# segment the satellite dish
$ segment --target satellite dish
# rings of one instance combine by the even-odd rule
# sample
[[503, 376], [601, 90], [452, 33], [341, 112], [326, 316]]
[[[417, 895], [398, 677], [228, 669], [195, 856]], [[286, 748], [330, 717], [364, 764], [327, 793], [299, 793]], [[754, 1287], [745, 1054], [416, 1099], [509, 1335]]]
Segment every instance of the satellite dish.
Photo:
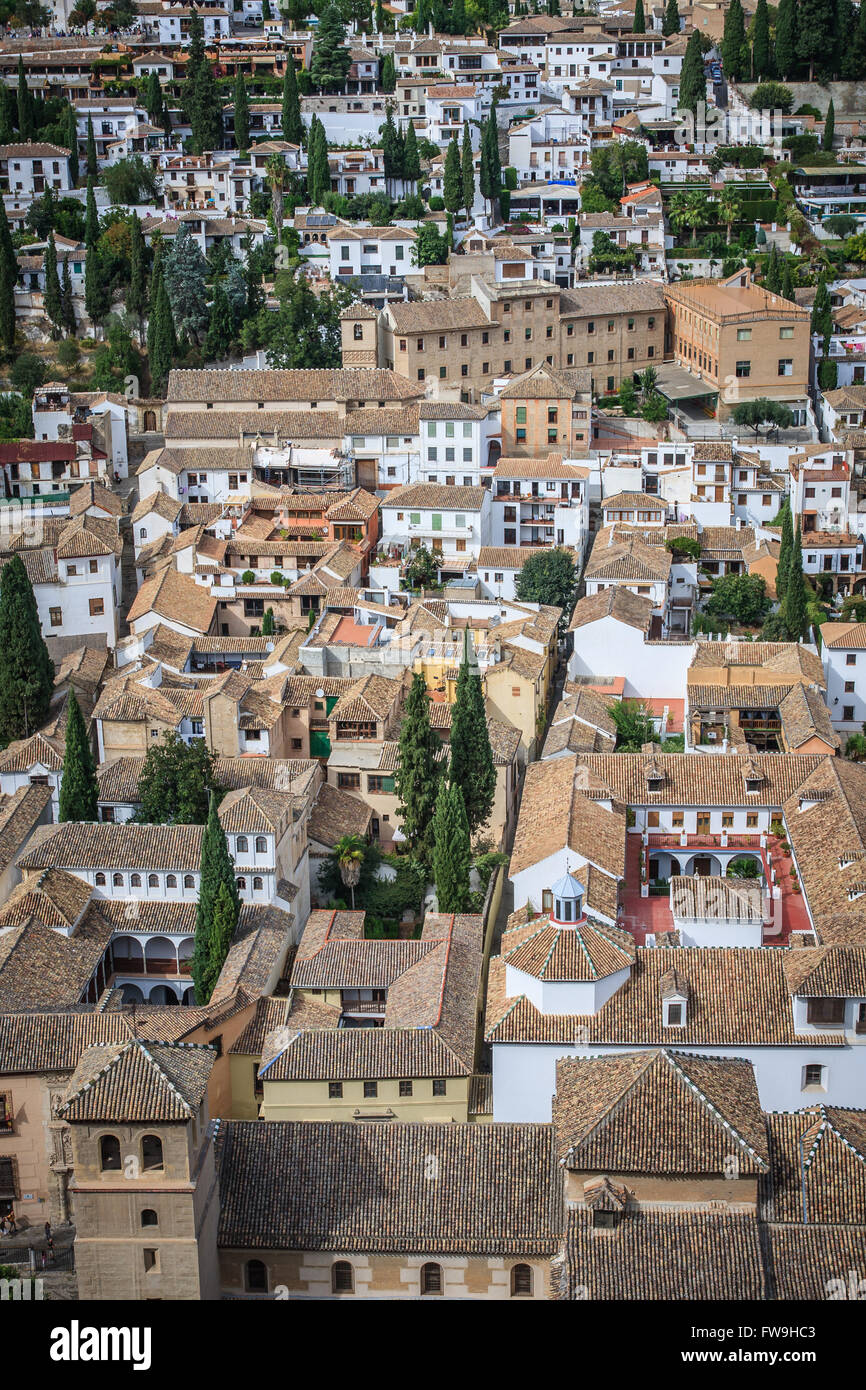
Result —
[[324, 689], [320, 688], [315, 691], [316, 698], [321, 699], [325, 698], [325, 694]]

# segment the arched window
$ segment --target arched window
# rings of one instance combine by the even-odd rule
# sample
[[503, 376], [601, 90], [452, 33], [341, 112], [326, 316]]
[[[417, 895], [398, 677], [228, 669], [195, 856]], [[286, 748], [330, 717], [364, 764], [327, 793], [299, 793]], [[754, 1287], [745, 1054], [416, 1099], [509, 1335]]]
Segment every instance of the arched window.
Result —
[[363, 337], [363, 327], [360, 323], [356, 323], [353, 327], [353, 337], [355, 341], [360, 341]]
[[148, 888], [157, 888], [159, 885], [159, 879], [158, 875], [154, 873], [150, 873], [148, 876]]
[[184, 875], [183, 885], [185, 889], [190, 889], [194, 888], [195, 884], [194, 876], [191, 874]]
[[262, 1261], [253, 1259], [247, 1262], [245, 1268], [245, 1289], [249, 1292], [268, 1292], [268, 1279], [267, 1268]]
[[141, 887], [141, 876], [137, 873], [133, 873], [130, 878], [130, 887]]
[[145, 1209], [141, 1211], [140, 1223], [142, 1227], [158, 1226], [158, 1217], [156, 1212], [152, 1209]]
[[265, 836], [257, 836], [255, 842], [255, 849], [256, 853], [267, 853], [267, 841]]
[[106, 886], [106, 877], [105, 873], [101, 872], [97, 872], [95, 876], [95, 884], [98, 886]]
[[263, 879], [260, 875], [253, 878], [253, 891], [261, 891], [263, 888]]
[[163, 1151], [161, 1139], [154, 1135], [145, 1135], [142, 1139], [142, 1165], [144, 1170], [154, 1170], [163, 1168]]
[[511, 1271], [511, 1297], [532, 1296], [532, 1271], [530, 1266], [526, 1264], [516, 1264]]
[[123, 875], [120, 873], [114, 873], [112, 877], [112, 884], [116, 887], [123, 887], [124, 881]]
[[140, 539], [147, 540], [147, 529], [144, 527], [140, 527], [139, 533]]
[[425, 1295], [438, 1295], [442, 1293], [442, 1267], [436, 1263], [426, 1263], [421, 1270], [421, 1293]]
[[236, 885], [239, 892], [246, 892], [247, 888], [247, 882], [245, 877], [239, 877], [236, 881]]
[[177, 884], [177, 877], [173, 874], [169, 874], [166, 878], [166, 888], [176, 888]]
[[121, 1167], [121, 1152], [119, 1139], [113, 1135], [104, 1135], [100, 1141], [100, 1155], [102, 1171], [118, 1171]]
[[246, 854], [248, 851], [248, 840], [246, 836], [236, 836], [236, 854]]
[[344, 1261], [337, 1261], [332, 1267], [332, 1293], [352, 1293], [354, 1289], [353, 1269], [351, 1263]]

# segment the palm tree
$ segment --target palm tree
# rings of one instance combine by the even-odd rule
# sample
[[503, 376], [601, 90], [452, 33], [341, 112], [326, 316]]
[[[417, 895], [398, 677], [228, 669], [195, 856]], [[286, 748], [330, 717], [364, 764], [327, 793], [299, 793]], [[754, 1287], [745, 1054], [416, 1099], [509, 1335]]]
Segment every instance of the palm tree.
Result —
[[855, 761], [861, 761], [866, 760], [866, 734], [858, 733], [850, 736], [847, 740], [845, 746], [845, 757]]
[[274, 227], [278, 237], [281, 233], [283, 222], [283, 192], [285, 187], [287, 171], [285, 163], [280, 155], [274, 154], [268, 157], [266, 164], [266, 176], [271, 189], [271, 208]]
[[333, 854], [339, 867], [342, 884], [350, 889], [352, 910], [355, 906], [354, 890], [359, 882], [366, 848], [365, 841], [355, 834], [341, 837], [334, 847]]
[[739, 195], [732, 184], [726, 184], [716, 200], [716, 209], [719, 219], [726, 227], [726, 244], [730, 246], [732, 226], [741, 217], [741, 207]]
[[692, 229], [692, 245], [697, 245], [697, 232], [699, 227], [706, 224], [710, 216], [708, 199], [701, 190], [692, 190], [686, 195], [682, 213], [684, 224]]

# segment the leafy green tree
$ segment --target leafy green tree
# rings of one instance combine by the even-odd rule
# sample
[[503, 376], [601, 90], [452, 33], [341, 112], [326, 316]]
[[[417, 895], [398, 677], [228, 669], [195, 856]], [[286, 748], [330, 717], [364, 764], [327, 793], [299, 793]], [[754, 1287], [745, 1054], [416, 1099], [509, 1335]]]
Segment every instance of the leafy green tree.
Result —
[[789, 499], [787, 497], [780, 508], [781, 534], [780, 547], [777, 565], [776, 590], [778, 601], [782, 602], [785, 595], [793, 545], [793, 524]]
[[688, 40], [680, 77], [679, 108], [696, 114], [698, 105], [706, 101], [706, 80], [704, 70], [703, 55], [699, 30], [693, 30]]
[[62, 302], [60, 281], [58, 273], [57, 254], [53, 231], [49, 236], [44, 257], [45, 288], [44, 293], [44, 307], [52, 329], [52, 337], [56, 338], [60, 336], [62, 329]]
[[795, 533], [787, 573], [784, 599], [781, 607], [781, 611], [788, 629], [789, 640], [796, 641], [802, 640], [807, 626], [807, 611], [808, 597], [802, 563], [802, 542], [800, 525], [798, 521]]
[[163, 260], [163, 280], [169, 299], [175, 332], [179, 340], [187, 339], [197, 345], [202, 341], [208, 322], [206, 278], [208, 271], [207, 263], [187, 224], [181, 223], [170, 250]]
[[618, 394], [620, 407], [626, 416], [631, 416], [637, 413], [638, 406], [637, 397], [633, 381], [630, 377], [623, 377], [620, 386]]
[[86, 173], [89, 179], [95, 179], [98, 175], [98, 162], [95, 138], [92, 117], [88, 115], [86, 134]]
[[53, 692], [54, 666], [43, 638], [33, 589], [19, 554], [13, 554], [5, 563], [0, 574], [0, 741], [4, 746], [12, 740], [29, 737], [46, 721]]
[[96, 821], [99, 790], [92, 748], [80, 707], [74, 691], [69, 694], [66, 710], [65, 746], [62, 779], [59, 797], [59, 821]]
[[433, 872], [439, 911], [445, 913], [462, 913], [468, 910], [471, 902], [470, 885], [471, 855], [470, 832], [464, 797], [455, 781], [447, 782], [443, 779], [439, 786], [433, 818]]
[[354, 297], [351, 286], [336, 284], [331, 291], [315, 294], [302, 268], [295, 267], [279, 273], [275, 284], [280, 307], [276, 310], [264, 309], [243, 326], [242, 339], [245, 346], [255, 345], [265, 348], [268, 365], [272, 368], [331, 367], [339, 366], [341, 341], [340, 314]]
[[724, 32], [721, 48], [724, 73], [726, 77], [736, 80], [743, 76], [742, 65], [742, 56], [745, 43], [745, 23], [743, 10], [740, 0], [730, 0], [724, 16]]
[[841, 65], [841, 75], [844, 80], [860, 80], [866, 72], [866, 8], [862, 4], [858, 6], [856, 17], [847, 32], [847, 40], [844, 44]]
[[461, 157], [462, 204], [465, 209], [467, 219], [471, 220], [475, 197], [475, 180], [474, 157], [471, 138], [468, 123], [464, 123]]
[[442, 767], [440, 739], [430, 724], [429, 699], [423, 674], [415, 673], [407, 698], [399, 738], [399, 752], [395, 774], [395, 788], [399, 801], [398, 810], [401, 820], [401, 830], [411, 850], [419, 860], [429, 863], [432, 852], [432, 825]]
[[563, 609], [560, 624], [561, 632], [566, 628], [573, 608], [577, 589], [578, 571], [572, 554], [563, 548], [539, 550], [529, 558], [518, 573], [515, 588], [518, 601], [538, 603]]
[[620, 700], [612, 703], [608, 709], [616, 727], [616, 752], [641, 752], [645, 743], [658, 743], [660, 739], [651, 714], [646, 705], [634, 701]]
[[791, 427], [793, 417], [790, 409], [780, 402], [762, 398], [757, 398], [738, 403], [732, 411], [731, 418], [734, 424], [751, 428], [754, 432], [756, 440], [762, 425], [769, 425], [776, 429], [786, 429]]
[[713, 582], [712, 591], [704, 606], [707, 615], [732, 620], [744, 626], [759, 625], [770, 605], [767, 595], [765, 581], [761, 575], [739, 574], [718, 576]]
[[664, 397], [657, 391], [652, 391], [644, 396], [641, 408], [641, 418], [650, 423], [660, 423], [667, 419], [668, 411], [668, 404]]
[[793, 72], [797, 57], [797, 39], [798, 23], [797, 0], [780, 0], [776, 21], [774, 56], [776, 71], [781, 78], [785, 79]]
[[667, 0], [662, 29], [663, 35], [668, 36], [679, 33], [681, 24], [677, 0]]
[[831, 97], [826, 115], [822, 141], [822, 148], [824, 151], [831, 152], [833, 148], [835, 129], [835, 111], [833, 99]]
[[219, 792], [215, 778], [215, 758], [203, 740], [194, 740], [188, 745], [174, 731], [164, 734], [162, 740], [148, 748], [138, 783], [139, 809], [135, 818], [137, 822], [148, 824], [204, 824], [208, 817], [211, 791]]
[[338, 6], [332, 3], [327, 5], [321, 15], [315, 34], [310, 69], [313, 84], [320, 92], [338, 92], [343, 90], [351, 63], [351, 54], [345, 44], [346, 30]]
[[[226, 837], [218, 816], [216, 798], [211, 792], [207, 819], [203, 837], [192, 971], [197, 1004], [209, 1002], [225, 958], [220, 959], [220, 951], [225, 944], [229, 924], [224, 903], [227, 896], [234, 922], [228, 937], [229, 943], [236, 926], [240, 911], [240, 904], [232, 860], [229, 854]], [[222, 902], [218, 915], [215, 909], [219, 898]]]
[[752, 109], [763, 110], [770, 110], [779, 109], [786, 113], [790, 112], [794, 99], [791, 89], [782, 83], [775, 81], [765, 81], [756, 86], [749, 100], [749, 104]]
[[304, 142], [304, 127], [301, 115], [294, 59], [291, 53], [287, 53], [286, 68], [283, 85], [281, 121], [283, 140], [301, 146]]
[[76, 112], [74, 107], [70, 105], [67, 112], [66, 127], [66, 143], [70, 151], [69, 166], [69, 174], [72, 187], [76, 187], [79, 179], [79, 161]]
[[16, 389], [31, 397], [36, 388], [44, 383], [47, 378], [47, 372], [43, 358], [32, 352], [24, 351], [17, 356], [10, 371], [10, 379]]
[[248, 150], [250, 137], [249, 124], [249, 109], [244, 75], [242, 70], [239, 66], [236, 76], [234, 90], [234, 127], [235, 143], [239, 152], [244, 153]]
[[263, 616], [261, 627], [261, 636], [270, 636], [274, 635], [275, 629], [275, 619], [274, 612], [272, 607], [268, 607]]
[[459, 670], [451, 726], [449, 775], [451, 782], [459, 787], [464, 799], [470, 831], [474, 834], [487, 820], [492, 809], [496, 783], [496, 776], [489, 736], [480, 675], [469, 630], [465, 628], [463, 656]]
[[444, 167], [443, 188], [443, 195], [446, 209], [453, 215], [457, 214], [463, 202], [460, 152], [456, 136], [452, 136], [447, 148]]
[[636, 34], [644, 34], [646, 31], [646, 25], [643, 0], [636, 0], [632, 30]]
[[773, 64], [768, 5], [767, 0], [758, 0], [755, 12], [752, 34], [752, 74], [758, 81], [773, 76], [775, 69]]
[[416, 242], [413, 251], [413, 258], [420, 267], [431, 264], [446, 264], [449, 256], [450, 244], [447, 236], [441, 235], [433, 222], [425, 222], [418, 231]]

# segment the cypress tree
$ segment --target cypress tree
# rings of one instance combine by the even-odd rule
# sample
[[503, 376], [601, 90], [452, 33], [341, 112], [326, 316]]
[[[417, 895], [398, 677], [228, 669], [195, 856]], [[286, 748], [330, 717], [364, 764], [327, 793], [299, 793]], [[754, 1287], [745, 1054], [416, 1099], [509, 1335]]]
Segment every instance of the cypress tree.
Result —
[[[219, 952], [226, 938], [229, 923], [225, 901], [227, 897], [233, 920], [228, 942], [237, 923], [240, 907], [233, 865], [222, 826], [219, 820], [215, 795], [210, 794], [208, 817], [203, 836], [192, 970], [197, 1004], [204, 1004], [209, 1000], [225, 957], [219, 958]], [[219, 897], [224, 901], [219, 913], [215, 912]]]
[[292, 55], [288, 53], [283, 85], [281, 120], [283, 139], [293, 144], [302, 145], [304, 141], [304, 128], [300, 108], [294, 60]]
[[636, 0], [634, 12], [633, 29], [633, 33], [642, 34], [646, 33], [646, 27], [643, 0]]
[[389, 94], [394, 92], [396, 85], [396, 72], [393, 54], [389, 51], [385, 56], [382, 64], [381, 75], [381, 88], [384, 93]]
[[395, 777], [395, 789], [399, 799], [398, 812], [401, 818], [401, 832], [418, 858], [429, 863], [432, 847], [432, 825], [441, 770], [441, 741], [430, 725], [428, 693], [423, 675], [416, 673], [408, 694], [399, 736], [399, 754]]
[[680, 29], [680, 17], [678, 7], [677, 0], [667, 0], [667, 4], [664, 17], [662, 29], [663, 35], [668, 36], [679, 33]]
[[206, 343], [206, 351], [209, 358], [219, 360], [227, 356], [234, 336], [234, 324], [233, 315], [222, 282], [218, 279], [215, 286]]
[[17, 123], [20, 140], [24, 142], [32, 140], [34, 131], [32, 98], [28, 86], [22, 57], [19, 54], [17, 77]]
[[446, 209], [453, 215], [457, 213], [463, 202], [460, 153], [458, 143], [454, 134], [448, 144], [445, 161], [443, 184], [443, 195]]
[[866, 6], [860, 4], [845, 45], [842, 60], [842, 77], [846, 80], [857, 80], [866, 77]]
[[466, 212], [467, 219], [471, 220], [475, 196], [475, 182], [474, 159], [470, 132], [468, 124], [464, 124], [461, 158], [462, 199]]
[[777, 564], [776, 587], [777, 598], [780, 603], [784, 600], [793, 544], [793, 528], [790, 501], [786, 498], [781, 508], [781, 538], [779, 555]]
[[838, 374], [837, 363], [831, 358], [831, 343], [829, 337], [824, 337], [822, 347], [822, 356], [818, 363], [818, 385], [822, 393], [836, 389], [838, 382]]
[[4, 746], [12, 740], [28, 737], [46, 721], [53, 692], [54, 666], [43, 638], [34, 593], [20, 555], [14, 554], [4, 565], [0, 579], [0, 741]]
[[752, 75], [757, 82], [772, 76], [773, 70], [768, 7], [767, 0], [758, 0], [754, 18], [752, 52]]
[[9, 88], [4, 84], [0, 84], [0, 144], [5, 145], [14, 143], [11, 95]]
[[145, 99], [145, 107], [150, 123], [155, 125], [159, 123], [163, 112], [163, 96], [159, 78], [155, 70], [149, 73]]
[[94, 131], [92, 117], [88, 115], [86, 135], [86, 172], [89, 179], [96, 179], [98, 172], [98, 163]]
[[480, 676], [467, 628], [464, 632], [463, 657], [459, 671], [451, 727], [449, 776], [452, 783], [459, 787], [464, 799], [471, 833], [475, 833], [487, 820], [492, 809], [496, 783], [496, 775], [490, 743]]
[[234, 130], [236, 146], [239, 152], [244, 153], [249, 149], [249, 110], [244, 75], [242, 71], [238, 69], [235, 82], [234, 93]]
[[204, 36], [203, 22], [198, 10], [193, 6], [190, 18], [188, 60], [182, 95], [183, 104], [191, 125], [191, 146], [193, 153], [200, 154], [206, 151], [219, 149], [222, 139], [222, 106], [212, 67], [207, 59]]
[[699, 31], [693, 30], [688, 40], [680, 77], [679, 107], [696, 114], [698, 105], [706, 100], [706, 82]]
[[12, 240], [11, 231], [5, 207], [0, 198], [0, 257], [5, 263], [14, 283], [17, 278], [18, 269], [16, 255]]
[[275, 619], [272, 607], [268, 607], [264, 612], [261, 627], [261, 636], [267, 636], [274, 635], [275, 629]]
[[826, 115], [822, 141], [822, 146], [823, 150], [828, 152], [832, 151], [833, 147], [835, 127], [835, 112], [833, 99], [831, 97]]
[[44, 274], [45, 280], [44, 307], [52, 329], [52, 337], [59, 337], [62, 324], [62, 303], [60, 282], [58, 272], [56, 247], [53, 230], [49, 235], [44, 256]]
[[823, 271], [819, 278], [813, 303], [811, 318], [811, 332], [826, 336], [831, 335], [833, 328], [833, 321], [831, 304], [827, 281], [826, 271]]
[[725, 13], [722, 45], [721, 48], [724, 73], [726, 77], [737, 79], [742, 76], [741, 59], [745, 36], [745, 24], [741, 0], [731, 0]]
[[99, 790], [92, 749], [78, 701], [73, 690], [69, 695], [66, 714], [65, 748], [62, 779], [59, 798], [59, 821], [96, 821]]
[[786, 256], [783, 261], [782, 265], [781, 284], [780, 292], [782, 297], [790, 302], [794, 302], [793, 272], [792, 261]]
[[781, 290], [781, 269], [779, 255], [775, 241], [771, 246], [765, 267], [763, 279], [764, 288], [774, 294], [779, 294]]
[[458, 785], [443, 780], [439, 788], [433, 819], [433, 874], [437, 894], [439, 911], [445, 913], [461, 913], [468, 909], [470, 902], [469, 878], [471, 866], [470, 835], [464, 800]]
[[413, 122], [409, 120], [404, 144], [403, 175], [405, 180], [415, 184], [420, 177], [421, 173], [420, 157], [418, 152], [417, 139]]
[[777, 14], [774, 53], [775, 67], [780, 78], [787, 79], [794, 69], [797, 51], [797, 0], [780, 0]]
[[92, 325], [97, 325], [107, 313], [108, 301], [103, 279], [100, 258], [96, 247], [92, 246], [87, 248], [85, 263], [85, 308]]
[[175, 347], [175, 337], [170, 304], [163, 277], [160, 273], [155, 290], [151, 297], [151, 309], [148, 327], [148, 352], [152, 389], [156, 394], [163, 394], [173, 362]]
[[488, 155], [491, 183], [493, 191], [492, 196], [495, 200], [499, 198], [500, 190], [502, 186], [502, 171], [499, 150], [499, 145], [496, 102], [494, 100], [489, 115], [487, 125]]
[[808, 64], [808, 81], [813, 81], [815, 64], [822, 66], [832, 64], [835, 33], [834, 28], [834, 0], [798, 0], [797, 19], [796, 54], [802, 63]]
[[63, 328], [68, 335], [74, 336], [76, 329], [76, 320], [68, 257], [64, 258], [61, 291], [61, 315]]
[[[209, 999], [215, 987], [229, 951], [237, 925], [238, 915], [233, 905], [231, 895], [225, 881], [220, 881], [214, 901], [211, 922], [207, 965], [208, 975], [207, 993]], [[198, 987], [196, 986], [196, 998], [198, 1003]]]
[[95, 247], [98, 241], [100, 233], [99, 228], [99, 222], [95, 198], [94, 181], [92, 177], [88, 177], [86, 205], [85, 240], [85, 244], [88, 249]]
[[8, 351], [14, 347], [15, 335], [16, 316], [14, 295], [16, 278], [10, 269], [8, 260], [4, 255], [0, 260], [0, 345]]
[[145, 278], [145, 247], [141, 225], [138, 215], [133, 211], [131, 222], [130, 269], [130, 280], [126, 302], [128, 310], [139, 317], [143, 316], [147, 304]]
[[70, 181], [73, 187], [77, 186], [79, 178], [79, 162], [76, 111], [70, 104], [67, 114], [66, 140], [70, 151], [69, 166]]
[[788, 631], [789, 641], [800, 641], [804, 634], [807, 621], [807, 595], [802, 564], [802, 551], [801, 530], [798, 522], [794, 538], [786, 580], [785, 596], [782, 606], [782, 612]]

